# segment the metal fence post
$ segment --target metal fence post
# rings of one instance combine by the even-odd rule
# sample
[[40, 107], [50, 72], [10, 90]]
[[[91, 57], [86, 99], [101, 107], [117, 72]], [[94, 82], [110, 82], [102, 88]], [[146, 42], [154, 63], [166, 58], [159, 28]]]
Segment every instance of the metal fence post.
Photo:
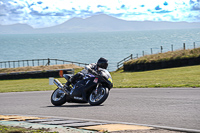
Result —
[[32, 64], [34, 67], [34, 60], [32, 60]]
[[185, 51], [185, 43], [183, 43], [183, 48]]
[[172, 53], [173, 51], [173, 45], [172, 43], [171, 47]]
[[8, 61], [9, 69], [10, 67], [10, 61]]

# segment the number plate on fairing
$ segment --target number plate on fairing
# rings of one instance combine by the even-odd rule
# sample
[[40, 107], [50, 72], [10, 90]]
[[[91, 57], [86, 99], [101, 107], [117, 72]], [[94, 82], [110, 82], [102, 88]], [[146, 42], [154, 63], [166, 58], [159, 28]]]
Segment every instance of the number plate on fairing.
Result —
[[96, 83], [98, 82], [98, 78], [95, 78], [93, 82]]

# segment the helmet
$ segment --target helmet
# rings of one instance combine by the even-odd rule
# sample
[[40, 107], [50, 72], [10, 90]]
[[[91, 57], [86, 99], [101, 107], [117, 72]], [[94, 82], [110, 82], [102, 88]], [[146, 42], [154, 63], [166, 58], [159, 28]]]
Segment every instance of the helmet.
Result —
[[97, 66], [104, 69], [107, 69], [108, 65], [108, 60], [104, 58], [101, 57], [97, 62]]

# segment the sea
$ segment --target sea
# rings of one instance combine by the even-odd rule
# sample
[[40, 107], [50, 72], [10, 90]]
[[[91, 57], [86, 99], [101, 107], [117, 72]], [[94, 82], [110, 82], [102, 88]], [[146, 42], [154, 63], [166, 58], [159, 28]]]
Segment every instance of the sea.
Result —
[[0, 34], [0, 62], [5, 61], [29, 60], [36, 59], [58, 59], [78, 62], [87, 63], [95, 63], [101, 57], [108, 59], [109, 63], [108, 71], [115, 71], [117, 68], [117, 63], [127, 57], [133, 54], [133, 57], [139, 57], [145, 55], [151, 54], [155, 54], [161, 52], [161, 46], [162, 48], [162, 52], [165, 52], [174, 50], [183, 49], [183, 43], [185, 43], [186, 49], [191, 49], [195, 47], [200, 47], [200, 29], [182, 29], [180, 30], [166, 30], [144, 31], [103, 32], [75, 33], [44, 34]]

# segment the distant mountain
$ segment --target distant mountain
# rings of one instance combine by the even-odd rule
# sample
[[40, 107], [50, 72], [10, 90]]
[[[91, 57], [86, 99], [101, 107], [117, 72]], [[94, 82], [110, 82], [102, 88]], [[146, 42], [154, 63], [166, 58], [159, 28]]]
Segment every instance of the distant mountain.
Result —
[[59, 33], [78, 32], [100, 32], [121, 31], [128, 31], [149, 30], [154, 30], [175, 29], [185, 29], [196, 28], [200, 28], [200, 23], [198, 22], [189, 23], [187, 22], [164, 22], [144, 21], [127, 21], [119, 19], [103, 14], [101, 14], [84, 19], [80, 18], [73, 18], [69, 20], [62, 24], [56, 26], [45, 28], [41, 28], [35, 29], [28, 25], [24, 24], [4, 25], [0, 25], [0, 34], [30, 34], [35, 33], [33, 34], [40, 33]]
[[25, 33], [29, 33], [34, 32], [34, 30], [31, 26], [24, 24], [16, 24], [12, 25], [0, 25], [0, 34], [10, 34]]

